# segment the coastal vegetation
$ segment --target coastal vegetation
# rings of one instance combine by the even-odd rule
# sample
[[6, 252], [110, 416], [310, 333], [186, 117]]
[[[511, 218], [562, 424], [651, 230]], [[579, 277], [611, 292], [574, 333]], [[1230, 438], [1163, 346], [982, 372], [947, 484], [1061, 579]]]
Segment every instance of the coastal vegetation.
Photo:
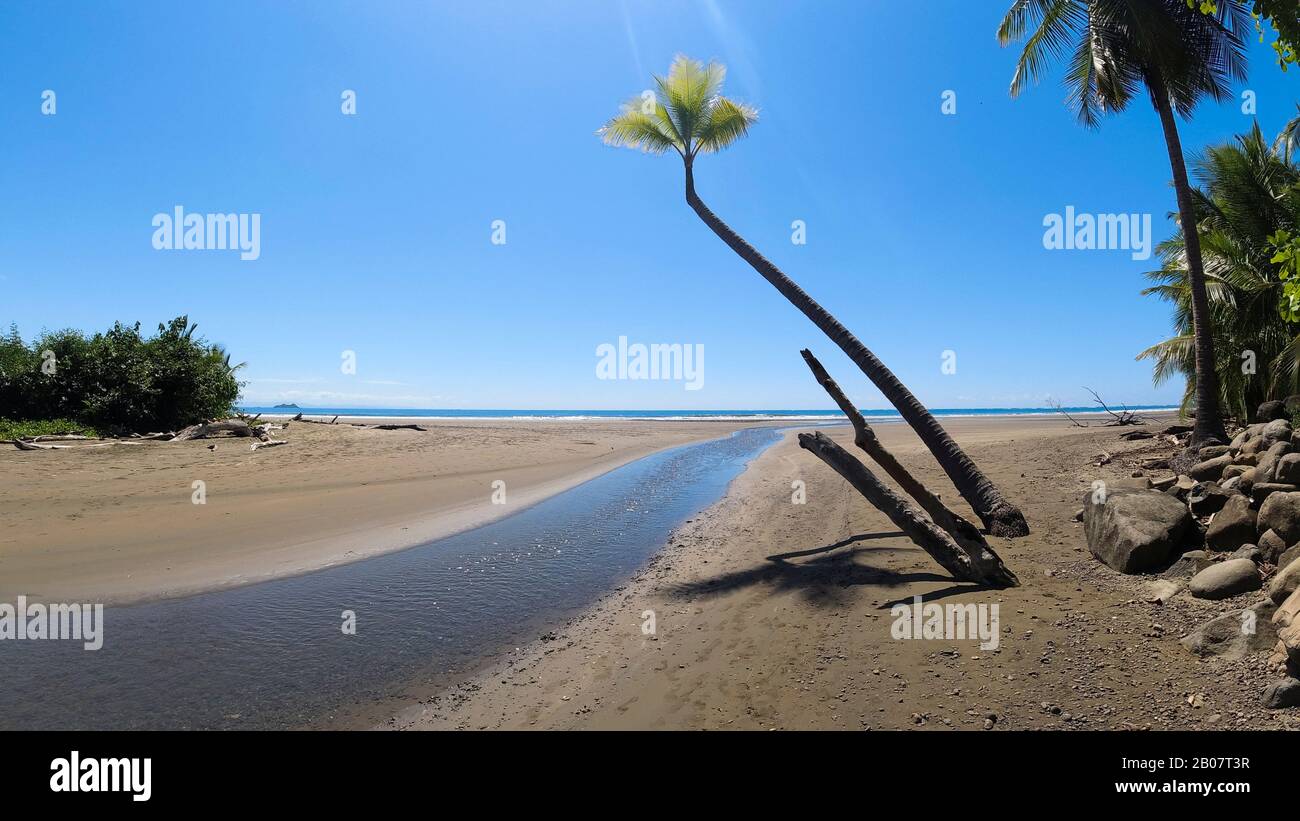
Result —
[[[1025, 41], [1011, 84], [1012, 96], [1020, 94], [1029, 82], [1037, 81], [1055, 61], [1068, 60], [1065, 78], [1068, 104], [1085, 127], [1097, 128], [1105, 114], [1122, 112], [1144, 89], [1159, 117], [1170, 162], [1181, 226], [1196, 225], [1196, 211], [1175, 115], [1188, 119], [1199, 102], [1208, 97], [1219, 102], [1231, 97], [1233, 83], [1247, 77], [1246, 40], [1252, 13], [1244, 0], [1194, 4], [1183, 0], [1017, 0], [1008, 11], [996, 35], [1002, 45]], [[1195, 375], [1195, 427], [1191, 443], [1201, 446], [1228, 441], [1220, 410], [1214, 339], [1199, 232], [1188, 231], [1183, 242]]]
[[73, 329], [43, 333], [29, 343], [24, 341], [15, 326], [0, 340], [0, 424], [0, 438], [68, 433], [86, 435], [123, 432], [168, 431], [231, 415], [241, 386], [235, 375], [241, 365], [232, 365], [228, 354], [221, 347], [195, 335], [196, 327], [184, 315], [159, 326], [155, 336], [142, 336], [139, 322], [129, 327], [117, 322], [109, 330], [89, 336]]

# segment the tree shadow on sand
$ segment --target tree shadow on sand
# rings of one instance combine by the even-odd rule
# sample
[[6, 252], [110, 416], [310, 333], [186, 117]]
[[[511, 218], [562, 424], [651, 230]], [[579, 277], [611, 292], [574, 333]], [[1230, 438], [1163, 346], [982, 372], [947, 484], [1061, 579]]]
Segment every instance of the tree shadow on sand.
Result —
[[[892, 545], [868, 546], [857, 544], [864, 541], [907, 537], [901, 531], [858, 534], [836, 543], [819, 547], [776, 554], [766, 557], [766, 563], [704, 579], [670, 586], [666, 591], [673, 597], [685, 599], [718, 595], [757, 585], [770, 585], [774, 592], [798, 591], [805, 600], [818, 607], [840, 607], [848, 601], [851, 588], [861, 585], [895, 587], [920, 582], [953, 581], [951, 577], [931, 572], [901, 572], [859, 561], [859, 557], [871, 553], [910, 553], [918, 551], [917, 547]], [[960, 584], [925, 596], [927, 600], [935, 596], [980, 589], [980, 585]]]

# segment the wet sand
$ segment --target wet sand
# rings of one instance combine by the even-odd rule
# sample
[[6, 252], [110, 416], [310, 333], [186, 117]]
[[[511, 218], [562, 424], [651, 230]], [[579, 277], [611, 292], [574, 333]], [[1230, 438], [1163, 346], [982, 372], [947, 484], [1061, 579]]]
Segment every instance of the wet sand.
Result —
[[[1177, 643], [1181, 634], [1234, 604], [1178, 597], [1164, 605], [1143, 601], [1140, 578], [1115, 575], [1089, 556], [1082, 527], [1071, 519], [1094, 477], [1119, 485], [1144, 481], [1130, 475], [1152, 444], [1120, 441], [1117, 428], [1073, 428], [1058, 417], [944, 420], [945, 426], [1010, 499], [1023, 508], [1033, 531], [1027, 539], [990, 541], [1023, 582], [1020, 588], [996, 592], [958, 584], [790, 435], [751, 463], [720, 502], [678, 530], [671, 542], [634, 579], [543, 640], [521, 648], [454, 688], [413, 694], [407, 707], [381, 726], [398, 729], [998, 729], [1267, 728], [1298, 725], [1294, 712], [1260, 708], [1258, 694], [1269, 679], [1258, 659], [1199, 661]], [[1000, 646], [986, 651], [975, 641], [893, 639], [891, 608], [917, 595], [935, 603], [999, 604]], [[920, 441], [902, 424], [875, 425], [883, 442], [931, 488], [974, 521]], [[806, 481], [807, 504], [792, 504], [791, 482]], [[1103, 468], [1090, 465], [1103, 450], [1115, 458]], [[841, 427], [832, 436], [851, 448], [850, 431]]]
[[[657, 450], [729, 434], [744, 425], [735, 422], [514, 420], [413, 420], [428, 431], [387, 431], [296, 422], [274, 436], [290, 444], [253, 452], [247, 439], [149, 443], [96, 448], [25, 452], [0, 444], [0, 601], [22, 594], [34, 599], [122, 603], [176, 596], [302, 573], [430, 541], [499, 518]], [[506, 504], [493, 504], [494, 482], [504, 482]], [[206, 503], [195, 504], [196, 482], [202, 482]]]

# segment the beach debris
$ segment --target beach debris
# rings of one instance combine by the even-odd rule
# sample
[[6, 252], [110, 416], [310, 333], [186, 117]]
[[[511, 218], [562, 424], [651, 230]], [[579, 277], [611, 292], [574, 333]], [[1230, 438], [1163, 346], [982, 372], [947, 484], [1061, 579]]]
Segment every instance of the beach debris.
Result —
[[[1103, 401], [1095, 390], [1084, 386], [1087, 391], [1092, 395], [1094, 400], [1110, 418], [1102, 422], [1102, 426], [1122, 426], [1145, 425], [1149, 421], [1122, 405], [1119, 412], [1114, 411]], [[1083, 428], [1091, 426], [1091, 422], [1081, 422], [1070, 415], [1058, 401], [1049, 400], [1049, 405], [1068, 419], [1074, 426]], [[1153, 434], [1136, 431], [1122, 435], [1126, 439], [1138, 439], [1151, 438]]]
[[804, 349], [801, 353], [817, 381], [847, 416], [855, 431], [854, 443], [869, 456], [917, 502], [916, 506], [886, 486], [860, 461], [820, 432], [798, 435], [800, 446], [817, 456], [838, 473], [956, 578], [997, 587], [1018, 586], [1018, 579], [1003, 563], [975, 526], [946, 507], [941, 500], [908, 472], [879, 441], [859, 410], [854, 406], [810, 350]]

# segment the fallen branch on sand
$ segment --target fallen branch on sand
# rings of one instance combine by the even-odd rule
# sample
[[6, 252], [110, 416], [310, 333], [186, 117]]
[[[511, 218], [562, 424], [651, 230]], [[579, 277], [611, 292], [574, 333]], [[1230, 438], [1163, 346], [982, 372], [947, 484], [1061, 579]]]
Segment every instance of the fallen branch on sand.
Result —
[[802, 350], [802, 355], [816, 379], [850, 420], [855, 432], [855, 444], [882, 467], [921, 507], [914, 505], [883, 484], [861, 462], [821, 433], [799, 435], [799, 444], [832, 467], [956, 578], [1001, 587], [1018, 585], [1018, 579], [1002, 562], [974, 525], [949, 509], [884, 448], [862, 415], [809, 350]]
[[[1118, 413], [1109, 408], [1096, 391], [1085, 386], [1085, 390], [1091, 393], [1096, 403], [1112, 418], [1103, 422], [1101, 426], [1117, 426], [1144, 425], [1148, 424], [1148, 420], [1122, 406], [1122, 410]], [[1074, 426], [1083, 428], [1091, 425], [1087, 422], [1080, 422], [1066, 412], [1059, 402], [1049, 399], [1048, 404], [1068, 419]]]

